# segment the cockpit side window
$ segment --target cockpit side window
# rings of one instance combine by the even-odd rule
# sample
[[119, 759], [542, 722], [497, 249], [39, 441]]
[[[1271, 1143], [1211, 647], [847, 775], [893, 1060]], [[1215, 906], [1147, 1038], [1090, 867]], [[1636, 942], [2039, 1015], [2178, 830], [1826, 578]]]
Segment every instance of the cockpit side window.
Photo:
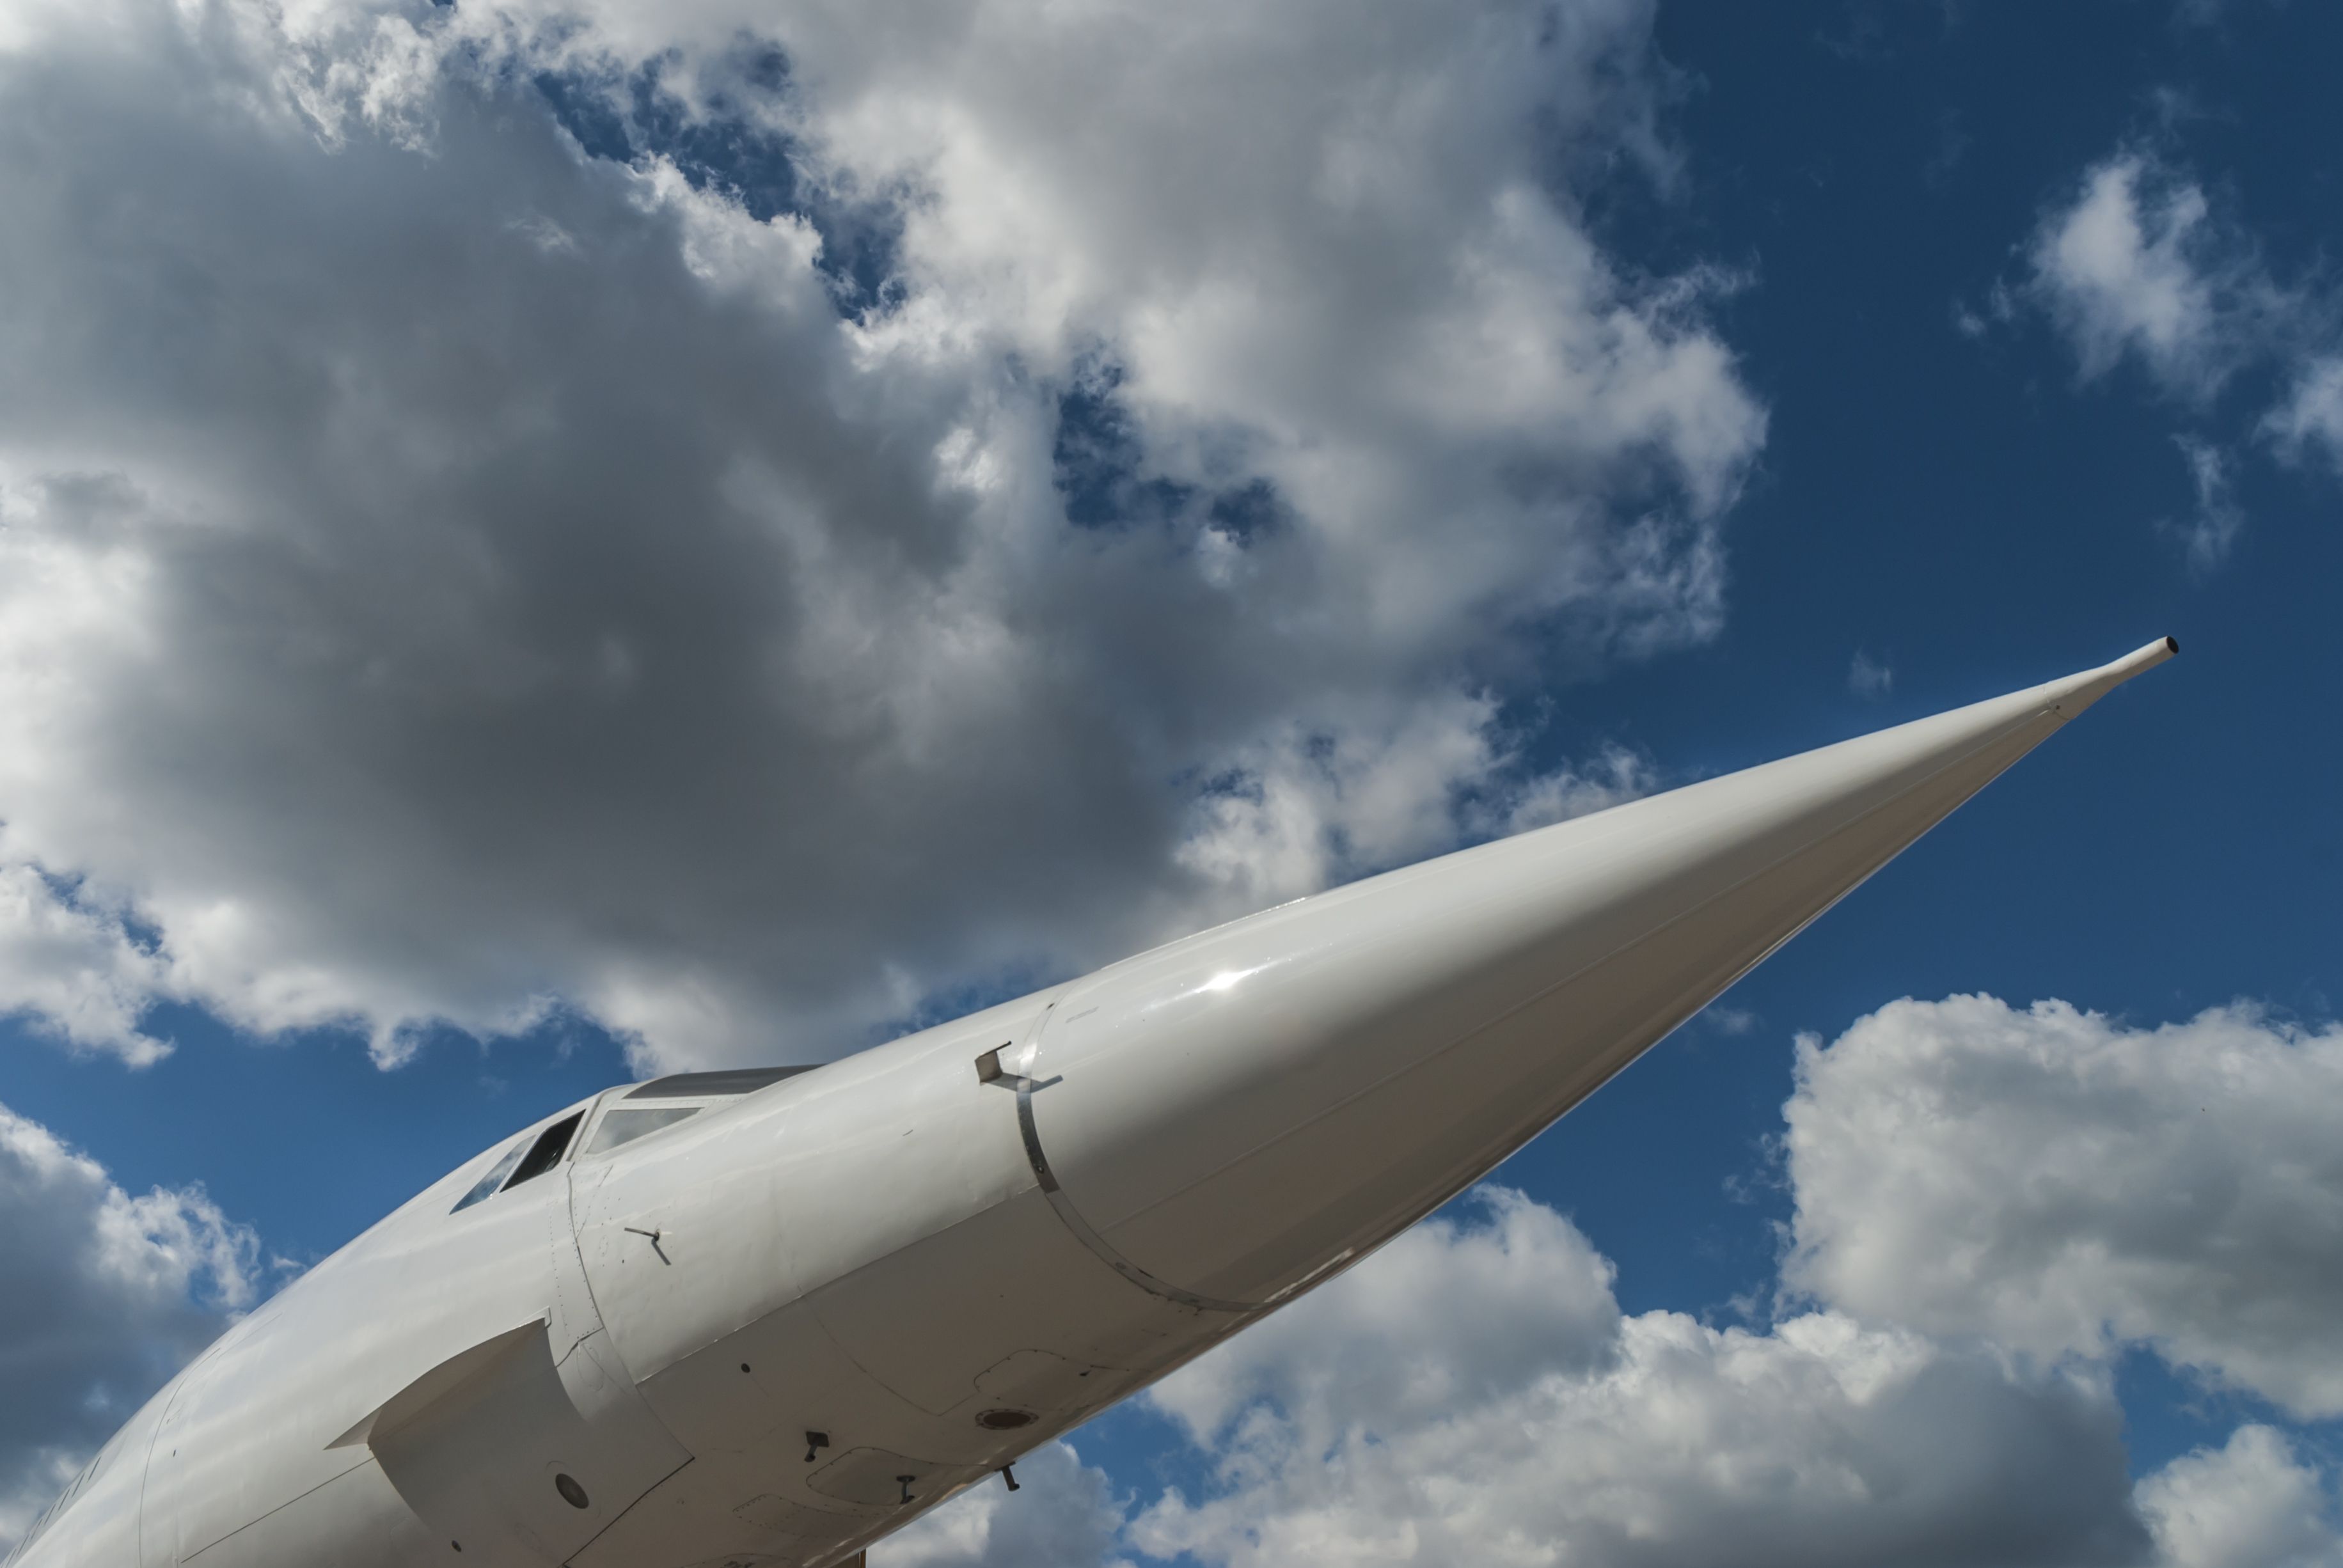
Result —
[[547, 1128], [536, 1141], [505, 1185], [508, 1190], [544, 1174], [559, 1163], [583, 1118], [583, 1112], [579, 1111]]
[[649, 1133], [687, 1120], [698, 1114], [704, 1107], [691, 1105], [612, 1109], [605, 1114], [581, 1153], [581, 1157], [608, 1151]]
[[533, 1139], [520, 1139], [503, 1153], [452, 1208], [450, 1212], [459, 1212], [502, 1191], [547, 1172], [561, 1161], [584, 1116], [582, 1110], [552, 1124]]
[[513, 1146], [490, 1167], [475, 1185], [453, 1207], [449, 1212], [457, 1212], [478, 1203], [498, 1191], [531, 1145], [526, 1139], [515, 1142]]
[[687, 1121], [705, 1111], [798, 1075], [817, 1070], [813, 1064], [675, 1074], [609, 1091], [598, 1101], [600, 1111], [576, 1152], [580, 1159], [605, 1154]]

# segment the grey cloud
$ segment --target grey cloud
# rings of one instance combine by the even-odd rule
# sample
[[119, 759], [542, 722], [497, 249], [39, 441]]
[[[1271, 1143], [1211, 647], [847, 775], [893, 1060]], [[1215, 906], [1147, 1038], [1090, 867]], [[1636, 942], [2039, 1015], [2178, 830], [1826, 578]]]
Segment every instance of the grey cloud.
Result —
[[227, 1221], [200, 1191], [156, 1191], [135, 1198], [115, 1184], [98, 1163], [62, 1144], [48, 1130], [0, 1105], [0, 1251], [8, 1258], [6, 1287], [0, 1290], [0, 1550], [13, 1543], [88, 1456], [148, 1395], [257, 1294], [256, 1242], [250, 1231]]
[[[0, 1006], [38, 1009], [84, 1045], [147, 1055], [138, 1007], [176, 997], [259, 1030], [347, 1022], [394, 1060], [424, 1020], [494, 1032], [571, 1006], [671, 1060], [834, 1053], [940, 990], [1102, 960], [1191, 925], [1452, 843], [1479, 821], [1590, 799], [1578, 769], [1534, 779], [1493, 718], [1518, 629], [1534, 624], [1593, 662], [1708, 635], [1722, 611], [1718, 519], [1762, 437], [1764, 419], [1699, 314], [1709, 281], [1639, 279], [1576, 226], [1566, 172], [1622, 146], [1656, 169], [1644, 5], [1329, 7], [1138, 8], [1111, 25], [1037, 8], [578, 11], [557, 26], [526, 7], [106, 4], [29, 10], [0, 69], [0, 862], [32, 882], [0, 957]], [[627, 166], [581, 154], [527, 82], [563, 67], [589, 87], [649, 69], [682, 97], [781, 136], [806, 190], [858, 192], [900, 220], [891, 293], [850, 319], [804, 218], [762, 222], [650, 153]], [[1145, 506], [1075, 528], [1059, 485], [1061, 398], [1103, 365]], [[9, 982], [8, 946], [71, 929], [86, 940], [64, 992]], [[741, 23], [786, 52], [786, 76], [719, 102], [694, 85], [739, 55]], [[1271, 497], [1269, 526], [1232, 526], [1221, 498]]]

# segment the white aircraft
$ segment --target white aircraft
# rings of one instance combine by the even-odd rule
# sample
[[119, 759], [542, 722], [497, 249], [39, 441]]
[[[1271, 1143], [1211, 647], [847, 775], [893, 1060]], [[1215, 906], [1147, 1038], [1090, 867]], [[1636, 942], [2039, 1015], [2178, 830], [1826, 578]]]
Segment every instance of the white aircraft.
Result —
[[226, 1332], [118, 1432], [9, 1557], [20, 1568], [738, 1568], [844, 1563], [884, 1534], [1011, 1462], [1348, 1267], [1472, 1183], [1674, 1028], [2086, 706], [2177, 649], [2167, 638], [2098, 669], [1383, 875], [1230, 923], [994, 1009], [824, 1066], [688, 1074], [612, 1089], [517, 1134], [433, 1185]]

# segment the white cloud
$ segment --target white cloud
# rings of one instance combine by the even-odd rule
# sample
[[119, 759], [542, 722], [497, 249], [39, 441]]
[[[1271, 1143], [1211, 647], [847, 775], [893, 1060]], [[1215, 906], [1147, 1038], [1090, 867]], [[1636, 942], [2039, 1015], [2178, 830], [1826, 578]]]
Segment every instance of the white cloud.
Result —
[[1001, 1480], [987, 1480], [870, 1550], [873, 1568], [1085, 1568], [1119, 1560], [1111, 1553], [1123, 1516], [1104, 1471], [1085, 1465], [1069, 1442], [1050, 1442], [1018, 1462], [1020, 1491], [1012, 1496]]
[[1985, 995], [1895, 1002], [1859, 1020], [1829, 1047], [1802, 1039], [1785, 1147], [1797, 1207], [1785, 1282], [1839, 1311], [1946, 1336], [1978, 1336], [2038, 1358], [2106, 1354], [2130, 1343], [2306, 1417], [2343, 1414], [2343, 1156], [2331, 1132], [2343, 1106], [2343, 1029], [2302, 1030], [2242, 1007], [2212, 1010], [2187, 1022], [2142, 1030], [2053, 1000], [2022, 1011]]
[[2309, 358], [2302, 367], [2284, 401], [2263, 419], [2262, 432], [2277, 444], [2280, 455], [2289, 461], [2299, 461], [2310, 447], [2321, 447], [2328, 461], [2343, 471], [2343, 354]]
[[1347, 1276], [1174, 1376], [1151, 1396], [1204, 1447], [1214, 1471], [1206, 1496], [1172, 1491], [1136, 1514], [1124, 1539], [1151, 1556], [1185, 1553], [1212, 1564], [1504, 1562], [1578, 1565], [2116, 1563], [2144, 1557], [2149, 1539], [2131, 1503], [2114, 1403], [2095, 1381], [2022, 1375], [1990, 1355], [1948, 1352], [1909, 1332], [1864, 1329], [1830, 1313], [1798, 1317], [1766, 1332], [1712, 1329], [1674, 1312], [1621, 1318], [1610, 1295], [1610, 1267], [1561, 1216], [1518, 1195], [1483, 1190], [1483, 1218], [1412, 1231]]
[[1614, 1270], [1564, 1216], [1511, 1189], [1483, 1187], [1474, 1223], [1440, 1216], [1402, 1234], [1371, 1260], [1293, 1310], [1274, 1315], [1155, 1389], [1148, 1397], [1202, 1442], [1212, 1442], [1257, 1401], [1268, 1401], [1296, 1423], [1305, 1447], [1322, 1449], [1363, 1422], [1419, 1426], [1513, 1393], [1552, 1371], [1585, 1373], [1614, 1357], [1621, 1319], [1612, 1291]]
[[1418, 859], [1443, 845], [1457, 830], [1451, 791], [1458, 780], [1486, 778], [1495, 768], [1493, 703], [1459, 695], [1406, 714], [1397, 733], [1376, 734], [1356, 725], [1288, 731], [1241, 754], [1233, 769], [1196, 805], [1195, 820], [1176, 851], [1180, 861], [1208, 883], [1232, 890], [1238, 908], [1261, 908], [1315, 890], [1350, 870], [1380, 868]]
[[2139, 1504], [2158, 1539], [2157, 1568], [2319, 1568], [2343, 1561], [2343, 1536], [2337, 1533], [2332, 1497], [2317, 1471], [2298, 1459], [2284, 1436], [2268, 1426], [2247, 1425], [2236, 1430], [2223, 1448], [2185, 1454], [2140, 1483]]
[[5, 1287], [0, 1290], [0, 1550], [14, 1542], [94, 1450], [158, 1385], [257, 1294], [256, 1241], [250, 1231], [227, 1221], [200, 1190], [156, 1190], [136, 1198], [122, 1191], [95, 1161], [63, 1145], [49, 1131], [0, 1105], [0, 1253], [8, 1259]]
[[2244, 514], [2232, 494], [2229, 459], [2217, 447], [2196, 438], [2177, 436], [2175, 441], [2188, 468], [2196, 496], [2195, 513], [2184, 523], [2162, 525], [2177, 538], [2191, 570], [2203, 575], [2224, 563], [2244, 525]]
[[1453, 696], [1416, 705], [1396, 733], [1379, 733], [1365, 721], [1306, 731], [1297, 728], [1238, 755], [1237, 765], [1198, 800], [1175, 855], [1179, 863], [1218, 890], [1227, 913], [1270, 906], [1362, 874], [1422, 859], [1450, 846], [1460, 832], [1485, 838], [1525, 831], [1631, 800], [1657, 788], [1658, 771], [1650, 758], [1614, 743], [1601, 747], [1586, 763], [1531, 773], [1498, 730], [1494, 703], [1484, 698]]
[[[2134, 1483], [2127, 1474], [2120, 1413], [2104, 1367], [2070, 1362], [2054, 1368], [2001, 1347], [1820, 1309], [1761, 1328], [1715, 1328], [1677, 1312], [1621, 1313], [1610, 1264], [1564, 1216], [1518, 1192], [1483, 1187], [1463, 1208], [1406, 1232], [1346, 1274], [1175, 1374], [1147, 1396], [1184, 1438], [1207, 1483], [1133, 1497], [1064, 1442], [1047, 1445], [1021, 1464], [1019, 1494], [990, 1481], [874, 1551], [880, 1568], [1080, 1567], [1181, 1556], [1206, 1564], [1503, 1562], [1595, 1568], [1935, 1563], [1977, 1568], [2106, 1563], [2154, 1568], [2306, 1568], [2339, 1560], [2332, 1480], [2275, 1429], [2251, 1424]], [[0, 1298], [0, 1542], [23, 1526], [97, 1438], [256, 1290], [254, 1239], [194, 1191], [131, 1197], [37, 1126], [0, 1110], [0, 1245], [42, 1270]], [[2206, 1057], [2205, 1083], [2263, 1075], [2256, 1050], [2200, 1019], [2171, 1054]], [[1858, 1081], [1837, 1088], [1875, 1100], [1893, 1087]], [[1807, 1046], [1801, 1096], [1815, 1095], [1815, 1050]], [[2284, 1136], [2264, 1151], [2290, 1164], [2300, 1148]], [[1794, 1140], [1818, 1131], [1813, 1116], [1794, 1114]], [[1912, 1072], [1923, 1112], [1935, 1072]], [[2048, 1003], [2031, 1016], [2077, 1023]]]
[[1851, 661], [1847, 678], [1848, 689], [1857, 696], [1868, 699], [1883, 699], [1893, 689], [1894, 670], [1883, 661], [1873, 658], [1865, 650], [1857, 649]]
[[1565, 766], [1532, 777], [1500, 797], [1501, 811], [1490, 815], [1486, 824], [1492, 834], [1522, 832], [1614, 806], [1661, 789], [1660, 770], [1649, 756], [1614, 742], [1602, 747], [1584, 764]]
[[[428, 1020], [492, 1033], [574, 1006], [671, 1060], [834, 1052], [929, 994], [1015, 969], [1067, 969], [1494, 824], [1641, 787], [1608, 759], [1527, 780], [1483, 670], [1516, 668], [1524, 628], [1584, 667], [1711, 636], [1723, 612], [1719, 520], [1763, 438], [1764, 418], [1702, 315], [1723, 275], [1652, 278], [1599, 247], [1575, 216], [1580, 190], [1605, 166], [1665, 174], [1642, 0], [1421, 5], [571, 6], [102, 2], [21, 8], [0, 61], [0, 807], [10, 867], [75, 900], [23, 908], [81, 943], [47, 990], [0, 956], [0, 1007], [37, 1008], [77, 1040], [136, 1055], [145, 1000], [184, 999], [259, 1031], [343, 1022], [396, 1060]], [[580, 155], [528, 83], [563, 69], [580, 116], [651, 82], [768, 154], [692, 181], [649, 146], [629, 166]], [[757, 223], [719, 187], [770, 176], [806, 213]]]
[[1483, 1187], [1468, 1211], [1413, 1230], [1345, 1275], [1182, 1371], [1146, 1396], [1183, 1434], [1206, 1484], [1114, 1502], [1106, 1478], [1059, 1444], [1035, 1456], [1036, 1496], [982, 1488], [874, 1553], [888, 1567], [1011, 1562], [1003, 1531], [1021, 1528], [1016, 1549], [1041, 1563], [1182, 1559], [1212, 1565], [1499, 1563], [1628, 1568], [1715, 1564], [2134, 1564], [2140, 1568], [2308, 1568], [2338, 1561], [2330, 1483], [2276, 1430], [2254, 1424], [2135, 1482], [2127, 1475], [2119, 1412], [2101, 1368], [2032, 1369], [1988, 1346], [1955, 1347], [1906, 1327], [1864, 1326], [1836, 1312], [1808, 1312], [1764, 1330], [1715, 1329], [1673, 1312], [1623, 1316], [1612, 1293], [1613, 1268], [1562, 1215], [1512, 1191]]
[[[1671, 1312], [1620, 1313], [1610, 1265], [1561, 1214], [1514, 1191], [1483, 1187], [1469, 1208], [1410, 1231], [1348, 1273], [1175, 1374], [1146, 1397], [1174, 1423], [1209, 1480], [1113, 1505], [1102, 1478], [1060, 1448], [1042, 1454], [1051, 1479], [1027, 1527], [1049, 1541], [1080, 1541], [1081, 1561], [1179, 1558], [1212, 1565], [1499, 1563], [1627, 1568], [1715, 1564], [2135, 1564], [2141, 1568], [2310, 1568], [2343, 1560], [2331, 1478], [2275, 1428], [2254, 1423], [2137, 1480], [2127, 1474], [2121, 1416], [2105, 1365], [2070, 1361], [2056, 1367], [1956, 1332], [1950, 1339], [1833, 1310], [1807, 1311], [1764, 1329], [1718, 1329]], [[1877, 1057], [1875, 1030], [1911, 1032], [1911, 1003], [1897, 1003], [1820, 1055], [1806, 1046], [1801, 1100], [1846, 1107], [1901, 1101], [1904, 1137], [1943, 1114], [1933, 1066]], [[904, 1539], [907, 1563], [1005, 1562], [991, 1536], [1021, 1506], [986, 1488]], [[2268, 1031], [2225, 1016], [2167, 1031], [2161, 1054], [2198, 1063], [2200, 1086], [2263, 1077]], [[2104, 1156], [2108, 1136], [2041, 1124], [1984, 1139], [1968, 1163], [1996, 1168], [2028, 1137]], [[1857, 1131], [1794, 1102], [1794, 1181], [1813, 1176], [1812, 1144]], [[2001, 1081], [2014, 1105], [2062, 1101], [2026, 1083], [2027, 1068], [1999, 1058], [1972, 1064], [1974, 1078]], [[1871, 1230], [1943, 1223], [1933, 1204], [1905, 1221], [1906, 1184], [1861, 1217]], [[2027, 1016], [1998, 1011], [2006, 1030], [2044, 1023], [2107, 1033], [2105, 1024], [2049, 1003]], [[1874, 1070], [1817, 1090], [1815, 1077], [1836, 1057]], [[2156, 1101], [2134, 1071], [2107, 1098]], [[2302, 1146], [2290, 1136], [2254, 1146], [2293, 1164]], [[1956, 1115], [1939, 1138], [1947, 1147], [1977, 1129]], [[2058, 1188], [2039, 1171], [2018, 1171], [2010, 1185]], [[2114, 1183], [2146, 1167], [2117, 1160]], [[1038, 1544], [1036, 1561], [1079, 1560]]]
[[[2265, 266], [2257, 242], [2242, 225], [2220, 214], [2193, 175], [2142, 150], [2128, 147], [2089, 167], [2072, 200], [2045, 215], [2026, 249], [2030, 276], [2016, 297], [1996, 285], [1994, 317], [2006, 320], [2014, 297], [2031, 300], [2060, 327], [2087, 382], [2132, 359], [2162, 391], [2204, 408], [2241, 368], [2272, 368], [2287, 381], [2287, 391], [2253, 423], [2253, 432], [2288, 463], [2299, 462], [2315, 448], [2343, 472], [2343, 355], [2336, 352], [2338, 300], [2315, 284], [2281, 285]], [[2178, 542], [2193, 572], [2203, 575], [2224, 563], [2246, 521], [2234, 495], [2235, 451], [2197, 436], [2176, 435], [2197, 496], [2192, 517], [2157, 525]], [[1971, 337], [1985, 332], [1986, 317], [1962, 306], [1956, 324]]]
[[2088, 170], [2072, 202], [2046, 215], [2028, 248], [2032, 294], [2066, 334], [2086, 379], [2099, 377], [2129, 356], [2165, 390], [2194, 401], [2210, 397], [2241, 361], [2267, 347], [2269, 321], [2286, 307], [2242, 232], [2216, 217], [2202, 186], [2141, 151], [2123, 150]]
[[0, 862], [0, 1012], [23, 1014], [38, 1029], [55, 1034], [80, 1049], [114, 1053], [133, 1065], [146, 1066], [168, 1052], [169, 1045], [140, 1029], [141, 1015], [166, 986], [158, 961], [134, 943], [118, 910], [86, 908], [30, 864]]

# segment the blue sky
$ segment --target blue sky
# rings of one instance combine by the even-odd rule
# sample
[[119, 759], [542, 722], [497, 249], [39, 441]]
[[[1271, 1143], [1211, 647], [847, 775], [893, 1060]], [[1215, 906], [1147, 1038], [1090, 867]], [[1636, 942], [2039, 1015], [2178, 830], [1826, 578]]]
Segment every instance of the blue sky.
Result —
[[[2129, 1483], [2097, 1522], [2016, 1510], [2006, 1561], [2336, 1562], [2338, 1399], [2290, 1392], [2338, 1347], [2313, 1329], [2343, 1231], [2283, 1224], [2343, 1192], [2294, 1122], [2338, 1051], [2335, 584], [2343, 581], [2343, 104], [2329, 88], [2343, 17], [2284, 5], [1381, 6], [1355, 27], [1311, 6], [1244, 28], [1001, 8], [959, 28], [709, 2], [654, 24], [596, 5], [326, 6], [310, 32], [220, 3], [202, 28], [126, 0], [108, 37], [37, 6], [0, 71], [0, 136], [19, 234], [0, 250], [0, 319], [26, 348], [0, 377], [4, 744], [0, 1075], [22, 1192], [67, 1181], [93, 1214], [139, 1193], [164, 1284], [66, 1334], [67, 1277], [15, 1333], [77, 1356], [0, 1427], [0, 1534], [212, 1323], [517, 1124], [656, 1065], [830, 1057], [1231, 913], [1554, 815], [1766, 759], [2097, 663], [2169, 632], [2184, 657], [2099, 706], [1497, 1174], [1533, 1211], [1470, 1201], [1355, 1298], [1493, 1246], [1523, 1310], [1609, 1259], [1628, 1369], [1674, 1313], [1787, 1358], [1805, 1321], [1845, 1324], [2008, 1397], [2011, 1442], [2067, 1408], [2117, 1413]], [[1395, 1527], [1349, 1493], [1263, 1461], [1230, 1410], [1406, 1452], [1433, 1429], [1329, 1397], [1283, 1340], [1077, 1432], [1018, 1525], [994, 1499], [896, 1549], [902, 1563], [1164, 1556], [1232, 1564]], [[1527, 1349], [1475, 1412], [1553, 1441], [1522, 1475], [1568, 1490], [1591, 1442], [1591, 1383], [1532, 1416], [1505, 1402], [1564, 1375]], [[1538, 1514], [1498, 1488], [1470, 1519], [1412, 1519], [1420, 1554], [1521, 1533], [1608, 1563], [1604, 1519]], [[1794, 1543], [1825, 1513], [1733, 1513], [1690, 1478], [1653, 1492], [1662, 1561], [1699, 1561], [1715, 1517]], [[1863, 1270], [1939, 1220], [1978, 1243], [1973, 1277], [1929, 1286]], [[1950, 1060], [1928, 1138], [1889, 1140], [1865, 1115]], [[2237, 1063], [2203, 1138], [2172, 1120], [2214, 1058]], [[236, 81], [273, 83], [249, 126], [197, 107]], [[1846, 1172], [1889, 1191], [1968, 1195], [1881, 1216]], [[2040, 1192], [2097, 1170], [2110, 1190], [2047, 1218]], [[1439, 1317], [1360, 1353], [1442, 1355]], [[2066, 1092], [2045, 1040], [2110, 1064]], [[60, 113], [107, 133], [67, 152], [33, 130]], [[2155, 1172], [2232, 1203], [2177, 1218]], [[2101, 1015], [2077, 1035], [2031, 1005]]]

